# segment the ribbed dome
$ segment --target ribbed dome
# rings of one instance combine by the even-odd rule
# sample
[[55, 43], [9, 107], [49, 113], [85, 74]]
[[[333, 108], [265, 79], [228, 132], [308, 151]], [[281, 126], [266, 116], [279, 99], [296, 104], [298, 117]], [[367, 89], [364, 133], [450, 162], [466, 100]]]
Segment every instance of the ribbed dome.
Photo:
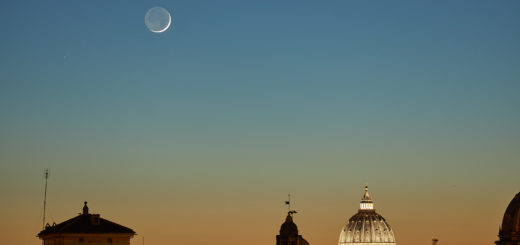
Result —
[[393, 231], [389, 225], [383, 217], [375, 212], [360, 211], [356, 214], [350, 218], [348, 222], [342, 230], [338, 244], [365, 243], [395, 243], [395, 239]]
[[393, 231], [390, 226], [382, 216], [375, 212], [372, 200], [368, 192], [368, 188], [365, 186], [365, 193], [362, 199], [358, 213], [352, 216], [343, 228], [340, 235], [339, 241], [339, 245], [360, 244], [382, 245], [391, 244], [395, 244], [395, 239]]

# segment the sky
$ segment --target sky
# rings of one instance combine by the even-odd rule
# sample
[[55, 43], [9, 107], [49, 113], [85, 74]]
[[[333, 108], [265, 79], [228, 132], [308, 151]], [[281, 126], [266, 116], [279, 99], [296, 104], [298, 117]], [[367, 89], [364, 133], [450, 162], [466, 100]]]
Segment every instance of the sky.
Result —
[[[2, 243], [16, 245], [42, 244], [36, 236], [42, 227], [45, 168], [49, 168], [46, 221], [59, 223], [78, 214], [87, 200], [91, 211], [137, 231], [130, 244], [168, 244], [190, 245], [219, 244], [273, 244], [288, 209], [283, 203], [290, 192], [300, 234], [313, 245], [337, 245], [341, 227], [358, 209], [364, 186], [368, 185], [377, 210], [390, 224], [400, 245], [429, 244], [434, 236], [443, 245], [465, 244], [490, 245], [497, 239], [498, 227], [509, 201], [519, 192], [520, 150], [520, 1], [194, 1], [80, 1], [76, 0], [38, 1], [0, 1], [0, 232]], [[143, 22], [147, 10], [156, 6], [164, 7], [175, 19], [168, 31], [158, 34], [150, 32]]]

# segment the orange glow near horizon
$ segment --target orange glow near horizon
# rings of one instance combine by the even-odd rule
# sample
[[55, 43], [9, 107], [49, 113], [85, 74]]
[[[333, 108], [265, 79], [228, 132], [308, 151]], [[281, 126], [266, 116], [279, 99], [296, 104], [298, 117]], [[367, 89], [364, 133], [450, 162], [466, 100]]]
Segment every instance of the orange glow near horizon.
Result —
[[[141, 198], [134, 198], [131, 190], [112, 195], [106, 193], [90, 194], [89, 206], [92, 213], [99, 213], [104, 218], [134, 229], [137, 234], [131, 241], [132, 245], [141, 244], [144, 236], [147, 244], [240, 244], [254, 236], [252, 245], [273, 244], [279, 229], [285, 218], [284, 193], [274, 196], [269, 193], [250, 192], [243, 195], [229, 191], [213, 192], [215, 186], [197, 193], [179, 193], [149, 192]], [[443, 193], [418, 193], [406, 196], [415, 189], [404, 189], [394, 192], [379, 190], [374, 186], [371, 191], [379, 207], [377, 211], [386, 219], [394, 230], [398, 244], [406, 245], [410, 244], [429, 243], [434, 236], [443, 244], [491, 244], [495, 239], [503, 213], [513, 194], [501, 192], [492, 197], [476, 196], [469, 194], [460, 196], [456, 190]], [[340, 229], [348, 218], [357, 212], [356, 207], [359, 202], [359, 188], [353, 188], [343, 195], [339, 195], [323, 190], [301, 190], [293, 194], [295, 208], [298, 212], [293, 219], [299, 228], [300, 234], [312, 244], [337, 244]], [[2, 205], [4, 213], [3, 231], [10, 231], [4, 242], [14, 244], [22, 241], [26, 244], [40, 244], [35, 236], [41, 227], [38, 217], [41, 210], [37, 210], [36, 199], [21, 196], [4, 201]], [[61, 222], [76, 215], [81, 212], [82, 201], [73, 202], [74, 196], [57, 198], [55, 192], [50, 202], [48, 221]], [[20, 201], [20, 206], [13, 205], [14, 200]], [[437, 202], [438, 197], [450, 202]], [[15, 211], [21, 209], [26, 211], [22, 213]], [[473, 202], [479, 205], [466, 205]], [[469, 235], [461, 237], [461, 233]]]

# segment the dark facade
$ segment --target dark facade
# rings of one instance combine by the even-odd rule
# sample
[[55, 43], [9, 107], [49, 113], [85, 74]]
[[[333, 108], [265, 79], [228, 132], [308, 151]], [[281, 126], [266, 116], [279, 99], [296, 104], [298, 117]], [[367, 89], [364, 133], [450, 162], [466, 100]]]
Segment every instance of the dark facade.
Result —
[[90, 214], [87, 206], [87, 202], [85, 202], [82, 213], [77, 216], [58, 224], [48, 225], [37, 235], [40, 239], [44, 241], [44, 245], [74, 245], [81, 244], [102, 245], [108, 244], [115, 245], [128, 245], [130, 240], [136, 233], [131, 229], [105, 219], [101, 218], [99, 214]]

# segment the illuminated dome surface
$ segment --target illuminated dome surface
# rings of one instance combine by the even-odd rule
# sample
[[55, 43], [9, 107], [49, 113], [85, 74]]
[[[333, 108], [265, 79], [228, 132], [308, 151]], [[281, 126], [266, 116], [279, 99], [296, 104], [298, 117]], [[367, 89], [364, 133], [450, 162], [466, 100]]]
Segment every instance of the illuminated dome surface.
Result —
[[343, 228], [340, 235], [339, 241], [339, 245], [348, 245], [352, 244], [359, 245], [392, 245], [396, 244], [393, 231], [387, 222], [380, 214], [376, 213], [373, 207], [373, 202], [368, 192], [368, 188], [365, 186], [365, 192], [362, 198], [359, 211], [351, 217]]

